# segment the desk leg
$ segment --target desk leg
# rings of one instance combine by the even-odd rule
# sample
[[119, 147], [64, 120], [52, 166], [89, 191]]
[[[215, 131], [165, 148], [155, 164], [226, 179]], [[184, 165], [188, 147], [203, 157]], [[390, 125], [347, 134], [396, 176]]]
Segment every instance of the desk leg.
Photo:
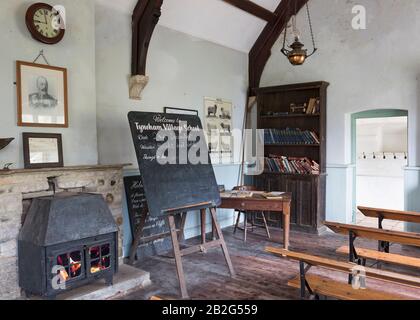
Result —
[[291, 202], [286, 203], [288, 204], [283, 204], [283, 230], [284, 236], [283, 234], [284, 240], [284, 249], [288, 251], [289, 243], [290, 223], [290, 210]]

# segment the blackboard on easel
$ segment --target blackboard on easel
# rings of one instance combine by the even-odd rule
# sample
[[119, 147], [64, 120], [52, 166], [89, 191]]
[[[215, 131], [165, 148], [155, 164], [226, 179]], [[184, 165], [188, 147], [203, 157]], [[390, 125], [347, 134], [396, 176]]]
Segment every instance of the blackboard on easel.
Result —
[[[147, 214], [147, 202], [143, 187], [143, 183], [140, 175], [130, 176], [124, 177], [124, 185], [126, 197], [130, 226], [133, 238], [140, 225], [142, 217]], [[172, 248], [170, 238], [166, 237], [167, 238], [157, 239], [150, 242], [140, 244], [137, 249], [137, 256], [138, 260], [168, 251]], [[168, 229], [165, 222], [162, 218], [147, 216], [145, 225], [143, 229], [143, 237], [147, 237], [168, 232]]]
[[[221, 247], [231, 276], [236, 276], [220, 226], [217, 220], [216, 207], [221, 204], [221, 200], [203, 131], [201, 122], [198, 116], [139, 112], [130, 112], [128, 117], [138, 162], [148, 206], [148, 214], [153, 217], [161, 217], [167, 219], [173, 250], [182, 297], [187, 299], [188, 295], [182, 263], [182, 256], [199, 252], [206, 252], [209, 248]], [[178, 236], [183, 233], [187, 212], [200, 210], [201, 232], [201, 244], [181, 249]], [[141, 225], [136, 233], [130, 252], [130, 263], [134, 262], [135, 249], [140, 242], [145, 219], [142, 219]], [[212, 240], [207, 243], [206, 234], [206, 213], [209, 209], [212, 226]], [[174, 217], [182, 213], [181, 227], [177, 227]]]
[[[210, 207], [207, 203], [211, 203], [213, 207], [217, 207], [221, 202], [219, 191], [205, 141], [200, 117], [192, 115], [171, 114], [138, 112], [130, 112], [128, 116], [132, 135], [140, 170], [142, 177], [150, 215], [155, 216], [164, 216], [173, 209], [184, 207], [194, 206], [197, 210]], [[176, 136], [176, 164], [161, 164], [157, 156], [158, 150], [167, 141], [157, 141], [156, 136], [160, 130], [171, 130]], [[184, 141], [180, 139], [183, 134], [189, 135], [193, 132], [202, 134], [196, 139], [202, 139], [203, 145], [200, 151], [205, 153], [206, 163], [191, 163], [189, 157], [179, 151]], [[193, 141], [187, 141], [187, 153], [195, 145], [198, 140]], [[186, 160], [182, 163], [182, 157], [186, 157]], [[200, 207], [199, 203], [206, 203]]]

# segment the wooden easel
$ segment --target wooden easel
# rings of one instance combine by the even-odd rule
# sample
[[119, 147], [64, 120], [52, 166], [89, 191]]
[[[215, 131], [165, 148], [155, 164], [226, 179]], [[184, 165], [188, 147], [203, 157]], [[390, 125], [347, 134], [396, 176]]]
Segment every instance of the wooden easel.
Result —
[[[142, 211], [142, 216], [139, 225], [136, 230], [136, 232], [133, 236], [132, 244], [130, 248], [128, 264], [133, 265], [137, 258], [137, 249], [140, 245], [148, 243], [171, 236], [170, 231], [146, 237], [143, 237], [143, 232], [149, 212], [146, 206]], [[176, 230], [180, 235], [180, 240], [183, 241], [184, 239], [184, 230], [187, 214], [187, 212], [181, 212], [181, 218], [180, 227]]]
[[[234, 277], [235, 273], [220, 226], [217, 219], [216, 209], [213, 203], [209, 202], [175, 209], [166, 210], [168, 224], [170, 231], [158, 235], [142, 238], [142, 233], [147, 216], [147, 214], [144, 214], [137, 231], [132, 245], [130, 251], [130, 264], [134, 263], [136, 255], [136, 251], [139, 244], [149, 242], [169, 236], [171, 236], [175, 262], [180, 286], [181, 296], [185, 299], [189, 298], [182, 263], [182, 257], [191, 254], [199, 252], [206, 253], [208, 249], [220, 246], [222, 250], [231, 276]], [[183, 241], [184, 236], [183, 232], [185, 224], [187, 213], [200, 208], [201, 232], [201, 244], [188, 247], [184, 249], [180, 249], [180, 241]], [[206, 233], [206, 212], [208, 208], [210, 212], [212, 223], [212, 240], [207, 242]], [[175, 215], [182, 214], [180, 228], [177, 228], [175, 221]], [[180, 239], [178, 234], [181, 234]]]

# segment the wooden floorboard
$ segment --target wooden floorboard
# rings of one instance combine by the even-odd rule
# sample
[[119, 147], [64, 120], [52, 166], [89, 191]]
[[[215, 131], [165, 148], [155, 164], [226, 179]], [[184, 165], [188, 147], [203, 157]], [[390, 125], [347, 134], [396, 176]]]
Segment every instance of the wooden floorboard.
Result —
[[[192, 299], [209, 300], [251, 300], [255, 299], [270, 300], [287, 300], [299, 298], [299, 290], [287, 286], [287, 282], [298, 274], [298, 263], [286, 260], [264, 252], [266, 246], [281, 246], [282, 232], [277, 230], [271, 230], [272, 234], [271, 241], [264, 237], [264, 230], [259, 230], [254, 233], [250, 232], [247, 243], [243, 243], [241, 231], [233, 236], [233, 228], [228, 228], [223, 231], [237, 276], [231, 279], [220, 249], [211, 249], [207, 254], [197, 253], [183, 258], [183, 263], [189, 294]], [[137, 266], [151, 273], [152, 285], [145, 289], [138, 290], [122, 299], [137, 300], [148, 299], [154, 295], [178, 298], [179, 294], [178, 283], [174, 261], [164, 256], [157, 256], [138, 262]], [[338, 247], [347, 244], [347, 237], [335, 234], [329, 232], [321, 236], [295, 232], [291, 232], [291, 250], [332, 258], [339, 260], [346, 261], [345, 257], [339, 255], [335, 252]], [[420, 299], [420, 289], [410, 288], [387, 284], [386, 287], [390, 292], [397, 293]], [[403, 246], [395, 244], [391, 246], [391, 252], [420, 258], [420, 249], [415, 247]], [[401, 266], [395, 266], [384, 264], [382, 269], [420, 276], [420, 270]], [[328, 271], [321, 269], [313, 269], [311, 273], [323, 275], [335, 280], [346, 280], [347, 276], [342, 273]], [[377, 248], [377, 241], [358, 239], [355, 244], [372, 249]], [[384, 288], [383, 283], [368, 279], [367, 283], [370, 288]], [[194, 244], [199, 239], [191, 239], [188, 244]]]

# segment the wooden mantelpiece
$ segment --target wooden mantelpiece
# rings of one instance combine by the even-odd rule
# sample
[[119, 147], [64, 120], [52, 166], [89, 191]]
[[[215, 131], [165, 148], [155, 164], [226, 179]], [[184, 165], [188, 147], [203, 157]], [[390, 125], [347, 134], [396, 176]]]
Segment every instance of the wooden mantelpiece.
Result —
[[73, 166], [69, 166], [58, 168], [31, 169], [16, 169], [4, 170], [0, 170], [0, 175], [7, 175], [27, 173], [33, 173], [59, 171], [76, 171], [97, 170], [120, 169], [124, 169], [122, 168], [132, 165], [130, 164], [116, 164], [114, 165], [95, 165]]
[[123, 222], [122, 202], [123, 196], [123, 169], [127, 164], [118, 164], [114, 165], [92, 165], [57, 168], [35, 169], [0, 170], [0, 270], [0, 300], [20, 298], [20, 289], [18, 283], [17, 261], [18, 257], [17, 248], [17, 238], [24, 219], [33, 199], [39, 197], [53, 194], [53, 188], [57, 192], [67, 191], [72, 192], [84, 192], [101, 194], [107, 203], [119, 228], [118, 237], [118, 251], [120, 262], [122, 262]]

